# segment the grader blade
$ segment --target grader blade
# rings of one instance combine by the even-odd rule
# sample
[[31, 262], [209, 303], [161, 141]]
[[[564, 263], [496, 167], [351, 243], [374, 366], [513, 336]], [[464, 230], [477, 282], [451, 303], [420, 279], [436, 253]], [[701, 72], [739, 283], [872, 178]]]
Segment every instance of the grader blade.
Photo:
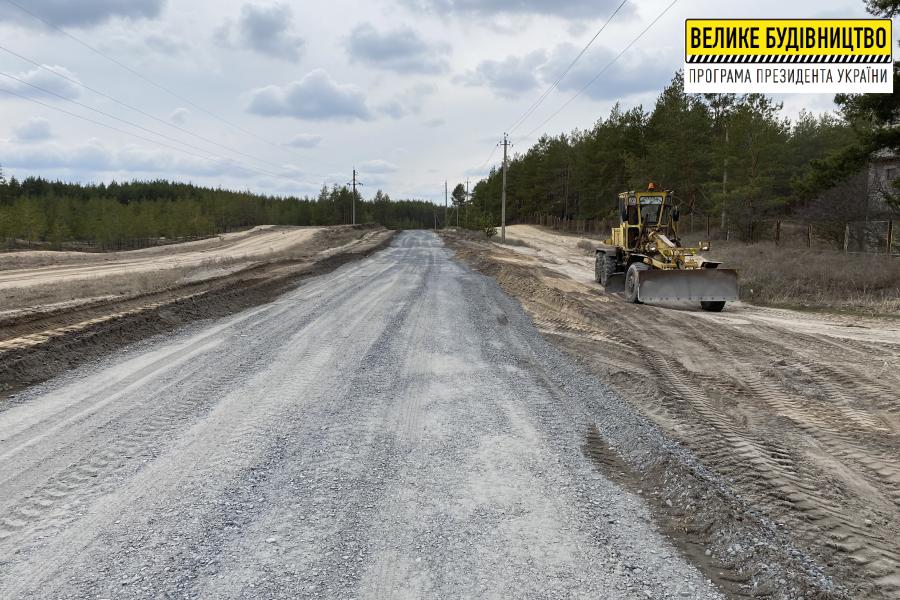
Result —
[[730, 269], [656, 270], [658, 269], [639, 271], [638, 299], [643, 302], [688, 301], [732, 301], [738, 299], [737, 271]]

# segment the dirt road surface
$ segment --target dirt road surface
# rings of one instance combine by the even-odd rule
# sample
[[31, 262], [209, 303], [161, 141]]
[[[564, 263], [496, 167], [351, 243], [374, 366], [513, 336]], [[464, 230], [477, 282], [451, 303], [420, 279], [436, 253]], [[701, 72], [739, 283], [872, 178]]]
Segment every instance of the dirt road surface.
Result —
[[[276, 235], [295, 240], [274, 253], [252, 253], [212, 269], [204, 261], [193, 267], [171, 267], [173, 255], [192, 254], [201, 245], [212, 251], [231, 251], [243, 239], [266, 237], [271, 228], [259, 228], [257, 232], [228, 235], [225, 242], [210, 240], [143, 251], [113, 255], [111, 262], [145, 262], [147, 253], [158, 255], [161, 260], [147, 278], [117, 267], [118, 276], [101, 269], [88, 279], [61, 278], [57, 285], [32, 286], [24, 283], [0, 294], [0, 397], [0, 401], [11, 391], [44, 381], [81, 364], [94, 361], [128, 343], [180, 327], [183, 323], [223, 317], [267, 302], [296, 286], [301, 279], [326, 272], [343, 264], [371, 254], [388, 244], [394, 232], [375, 226], [338, 226], [313, 229], [279, 228]], [[103, 266], [104, 256], [62, 256], [61, 262], [80, 261], [86, 277], [93, 267]], [[40, 253], [27, 252], [0, 256], [1, 263], [45, 261]], [[8, 308], [11, 297], [20, 308]]]
[[254, 265], [286, 258], [292, 253], [308, 246], [327, 228], [315, 227], [284, 227], [260, 226], [247, 231], [222, 234], [211, 239], [124, 252], [98, 253], [33, 251], [0, 253], [0, 318], [31, 312], [36, 307], [42, 309], [69, 309], [78, 304], [146, 292], [227, 275]]
[[116, 357], [82, 367], [23, 392], [0, 407], [0, 597], [9, 598], [463, 598], [714, 598], [720, 595], [655, 526], [646, 498], [603, 477], [591, 449], [599, 436], [664, 445], [657, 429], [540, 336], [520, 307], [493, 280], [462, 267], [433, 233], [404, 233], [388, 249], [307, 282], [273, 302], [212, 323], [200, 324], [129, 347]]
[[[900, 321], [773, 309], [733, 303], [721, 314], [705, 313], [692, 306], [635, 306], [606, 293], [593, 281], [593, 258], [580, 239], [529, 226], [508, 227], [509, 247], [463, 239], [458, 245], [461, 255], [484, 271], [496, 276], [506, 291], [518, 297], [546, 337], [586, 363], [628, 401], [696, 455], [705, 467], [727, 480], [729, 487], [831, 573], [853, 597], [900, 598]], [[726, 520], [710, 514], [693, 518], [707, 528]], [[747, 560], [747, 545], [734, 555]]]

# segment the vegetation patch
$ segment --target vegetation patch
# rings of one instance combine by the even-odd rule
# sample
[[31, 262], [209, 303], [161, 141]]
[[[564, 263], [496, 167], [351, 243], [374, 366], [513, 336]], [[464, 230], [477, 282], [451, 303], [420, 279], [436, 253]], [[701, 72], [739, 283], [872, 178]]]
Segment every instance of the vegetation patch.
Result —
[[848, 254], [800, 248], [784, 248], [771, 243], [746, 244], [738, 242], [718, 242], [710, 255], [724, 262], [723, 266], [738, 269], [741, 299], [755, 304], [786, 307], [845, 311], [876, 315], [900, 315], [900, 259], [884, 255]]

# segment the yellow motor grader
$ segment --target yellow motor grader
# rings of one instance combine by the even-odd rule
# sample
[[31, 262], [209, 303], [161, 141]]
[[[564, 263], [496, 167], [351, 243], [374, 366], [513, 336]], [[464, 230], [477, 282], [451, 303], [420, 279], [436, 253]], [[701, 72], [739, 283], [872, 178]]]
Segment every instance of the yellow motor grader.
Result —
[[699, 252], [709, 250], [709, 243], [705, 242], [696, 247], [682, 247], [677, 231], [679, 215], [672, 190], [657, 191], [651, 183], [646, 192], [625, 192], [619, 195], [619, 211], [622, 224], [612, 229], [612, 236], [596, 249], [595, 278], [607, 291], [624, 291], [625, 300], [634, 303], [676, 301], [699, 301], [702, 309], [714, 312], [722, 311], [726, 302], [738, 299], [737, 272], [731, 269], [721, 269], [719, 262], [707, 260]]

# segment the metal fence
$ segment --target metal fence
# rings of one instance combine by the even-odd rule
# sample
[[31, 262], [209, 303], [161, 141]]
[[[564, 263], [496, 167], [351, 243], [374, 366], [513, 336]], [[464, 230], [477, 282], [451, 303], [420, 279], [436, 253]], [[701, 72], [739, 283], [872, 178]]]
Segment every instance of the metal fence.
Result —
[[[718, 215], [684, 214], [679, 224], [679, 233], [693, 240], [700, 238], [708, 240], [739, 240], [751, 243], [770, 242], [780, 246], [796, 248], [810, 248], [840, 250], [847, 253], [885, 254], [900, 256], [900, 235], [893, 220], [843, 222], [807, 222], [784, 219], [763, 219], [738, 225], [726, 222], [724, 229]], [[606, 237], [612, 227], [619, 224], [609, 219], [568, 219], [546, 214], [535, 214], [518, 222], [548, 227], [559, 231], [591, 237]]]

